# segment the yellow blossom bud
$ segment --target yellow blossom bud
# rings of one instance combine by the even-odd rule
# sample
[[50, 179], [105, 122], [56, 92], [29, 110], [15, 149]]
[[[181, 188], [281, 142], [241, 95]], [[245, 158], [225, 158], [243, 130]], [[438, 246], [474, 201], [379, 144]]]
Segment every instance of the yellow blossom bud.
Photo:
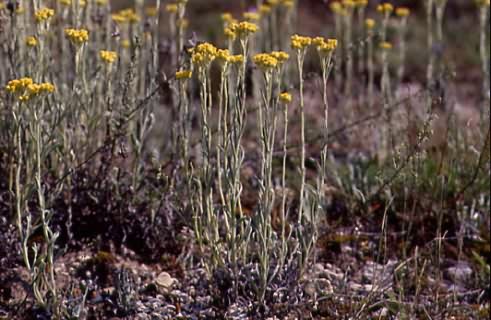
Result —
[[297, 50], [304, 49], [310, 45], [312, 41], [313, 40], [309, 37], [306, 37], [297, 35], [293, 35], [291, 38], [291, 46], [292, 48]]
[[396, 10], [396, 15], [400, 17], [405, 17], [409, 16], [410, 12], [410, 10], [408, 8], [404, 7], [398, 7]]
[[75, 45], [79, 46], [88, 41], [89, 37], [89, 32], [85, 29], [75, 29], [67, 28], [69, 29], [65, 29], [65, 34], [70, 41]]
[[392, 4], [390, 3], [382, 3], [384, 4], [379, 4], [377, 7], [377, 11], [384, 14], [391, 14], [393, 12], [394, 8]]
[[392, 49], [392, 44], [389, 42], [381, 42], [379, 45], [380, 48], [385, 50], [389, 50]]
[[256, 54], [253, 58], [254, 63], [265, 72], [274, 68], [278, 65], [278, 60], [271, 55], [266, 53], [259, 53], [261, 54]]
[[169, 13], [176, 13], [178, 11], [178, 7], [177, 4], [167, 4], [165, 8], [165, 10]]
[[289, 54], [285, 52], [281, 51], [273, 51], [272, 53], [271, 51], [271, 56], [274, 57], [277, 61], [279, 66], [280, 66], [286, 62], [289, 58]]
[[48, 20], [53, 16], [54, 16], [54, 10], [52, 9], [47, 8], [43, 8], [35, 12], [35, 16], [36, 22], [40, 23]]
[[373, 19], [368, 18], [365, 20], [365, 24], [366, 28], [370, 30], [374, 28], [375, 26], [375, 20]]
[[291, 94], [287, 92], [284, 92], [279, 95], [279, 99], [282, 103], [287, 104], [291, 102], [292, 100], [292, 96]]
[[224, 29], [224, 33], [227, 38], [234, 40], [236, 37], [236, 33], [230, 28], [228, 27]]
[[235, 64], [242, 64], [244, 61], [244, 56], [239, 54], [240, 55], [234, 55], [230, 56], [229, 61], [230, 63]]
[[251, 22], [258, 21], [260, 19], [260, 15], [256, 12], [246, 12], [243, 14], [243, 18], [248, 21], [253, 21]]
[[333, 1], [335, 2], [331, 2], [330, 7], [330, 8], [333, 13], [340, 14], [343, 10], [341, 3], [337, 1]]
[[192, 76], [192, 71], [188, 70], [179, 70], [181, 71], [177, 71], [175, 75], [176, 80], [187, 80], [191, 78]]
[[294, 4], [293, 0], [282, 0], [280, 3], [280, 5], [285, 7], [285, 8], [289, 9], [293, 8]]
[[113, 51], [111, 51], [101, 50], [99, 53], [100, 58], [106, 63], [108, 64], [112, 64], [118, 57], [117, 53]]
[[38, 45], [38, 41], [36, 37], [32, 36], [28, 36], [26, 39], [26, 45], [30, 47], [36, 47]]
[[235, 23], [231, 25], [231, 29], [238, 37], [243, 39], [246, 38], [252, 34], [257, 32], [260, 28], [255, 24], [245, 21], [239, 23]]

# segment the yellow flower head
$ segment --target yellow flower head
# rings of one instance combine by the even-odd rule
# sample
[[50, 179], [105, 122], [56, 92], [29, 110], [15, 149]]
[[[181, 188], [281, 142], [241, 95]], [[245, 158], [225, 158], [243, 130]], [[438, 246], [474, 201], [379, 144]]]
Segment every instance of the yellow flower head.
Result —
[[233, 55], [229, 57], [229, 62], [236, 65], [240, 65], [243, 64], [244, 60], [244, 56], [239, 54], [240, 55]]
[[326, 40], [322, 37], [316, 37], [312, 39], [312, 44], [318, 47], [318, 46], [322, 45], [325, 41]]
[[179, 28], [186, 29], [189, 25], [189, 20], [185, 18], [181, 18], [183, 19], [178, 19], [176, 22], [176, 26]]
[[38, 84], [33, 82], [32, 78], [25, 77], [20, 79], [16, 79], [9, 81], [5, 88], [9, 92], [12, 94], [18, 95], [18, 99], [21, 101], [27, 101], [32, 98], [38, 95], [43, 94], [51, 93], [55, 91], [54, 85], [50, 83], [42, 83]]
[[173, 14], [171, 13], [177, 13], [178, 9], [178, 5], [173, 3], [169, 4], [167, 4], [165, 8], [166, 12]]
[[155, 6], [150, 6], [145, 8], [145, 12], [146, 16], [150, 17], [154, 17], [158, 15], [157, 7]]
[[192, 58], [191, 59], [192, 63], [201, 67], [205, 67], [209, 66], [212, 61], [216, 58], [217, 54], [217, 48], [211, 44], [206, 42], [204, 43], [198, 44], [197, 46], [192, 49], [191, 50], [192, 54]]
[[106, 63], [108, 64], [112, 64], [118, 57], [117, 53], [113, 51], [111, 51], [101, 50], [99, 53], [100, 58]]
[[47, 21], [52, 17], [54, 16], [54, 10], [52, 9], [47, 8], [43, 8], [35, 12], [35, 16], [36, 22], [40, 23], [43, 22]]
[[381, 42], [379, 45], [380, 48], [385, 50], [389, 50], [392, 49], [392, 44], [389, 42]]
[[216, 59], [220, 64], [224, 65], [229, 62], [231, 56], [229, 50], [227, 49], [217, 49], [216, 54]]
[[36, 37], [32, 36], [28, 36], [26, 39], [26, 45], [30, 47], [36, 47], [38, 45], [38, 41]]
[[224, 30], [224, 35], [229, 39], [234, 40], [236, 38], [236, 34], [230, 27], [226, 27]]
[[490, 0], [475, 0], [476, 5], [480, 7], [489, 7], [490, 5]]
[[254, 12], [250, 11], [252, 12], [246, 12], [243, 14], [243, 18], [248, 21], [254, 22], [259, 20], [260, 19], [260, 15], [256, 12]]
[[285, 52], [281, 51], [272, 51], [270, 55], [276, 59], [278, 63], [279, 66], [283, 65], [289, 58], [289, 54]]
[[370, 30], [374, 28], [375, 26], [375, 20], [373, 19], [368, 18], [365, 20], [365, 24], [366, 28]]
[[25, 7], [24, 7], [20, 5], [16, 8], [15, 12], [17, 15], [21, 15], [25, 13]]
[[103, 6], [101, 5], [106, 5], [108, 2], [108, 0], [95, 0], [95, 3], [98, 5]]
[[271, 55], [266, 53], [259, 53], [261, 54], [256, 54], [253, 58], [254, 63], [261, 69], [265, 72], [270, 70], [274, 68], [278, 65], [278, 60]]
[[[115, 20], [115, 22], [125, 22], [134, 23], [139, 22], [140, 18], [132, 8], [131, 8], [121, 10], [120, 11], [113, 15], [113, 20]], [[114, 19], [115, 17], [116, 15], [116, 19]]]
[[[65, 5], [63, 6], [68, 6], [72, 4], [72, 0], [59, 0], [60, 4]], [[78, 2], [81, 7], [85, 7], [86, 5], [86, 0], [78, 0]], [[102, 2], [102, 4], [106, 4], [107, 2], [107, 0], [96, 0], [96, 3], [99, 4]]]
[[263, 4], [259, 6], [258, 11], [260, 15], [265, 16], [272, 12], [270, 11], [272, 10], [271, 6], [266, 4]]
[[393, 12], [394, 8], [392, 4], [390, 3], [382, 3], [384, 4], [379, 4], [377, 7], [377, 11], [383, 14], [391, 14]]
[[279, 4], [279, 0], [267, 0], [266, 2], [271, 6], [273, 7]]
[[228, 25], [232, 23], [234, 19], [231, 13], [227, 12], [221, 14], [221, 19], [225, 25]]
[[294, 4], [293, 0], [282, 0], [281, 2], [280, 0], [280, 5], [288, 9], [289, 9], [293, 8]]
[[337, 47], [338, 43], [337, 39], [325, 39], [321, 37], [316, 37], [313, 41], [313, 43], [317, 48], [318, 51], [321, 56], [327, 56], [331, 54]]
[[338, 14], [342, 13], [343, 9], [343, 8], [340, 2], [336, 1], [334, 1], [330, 3], [330, 8], [333, 13]]
[[177, 71], [175, 75], [176, 80], [187, 80], [191, 78], [192, 76], [192, 71], [190, 70], [179, 70], [181, 71]]
[[353, 9], [356, 5], [355, 1], [353, 0], [342, 0], [342, 6], [346, 9]]
[[231, 25], [231, 29], [239, 38], [244, 39], [251, 35], [252, 34], [256, 33], [259, 29], [259, 28], [256, 24], [246, 21], [242, 21], [244, 22], [235, 23]]
[[287, 104], [291, 102], [292, 100], [292, 96], [291, 94], [287, 92], [284, 92], [279, 95], [279, 99], [282, 103]]
[[363, 8], [367, 6], [368, 4], [368, 0], [355, 0], [355, 5], [360, 8]]
[[395, 12], [398, 17], [406, 17], [410, 15], [410, 10], [408, 8], [404, 7], [398, 7]]
[[68, 39], [72, 42], [72, 44], [79, 46], [83, 44], [88, 41], [89, 37], [89, 32], [85, 29], [77, 29], [67, 28], [69, 29], [65, 29], [65, 34]]
[[8, 92], [13, 93], [17, 93], [23, 90], [34, 83], [32, 79], [33, 78], [23, 77], [25, 78], [16, 79], [9, 81], [5, 88]]
[[312, 39], [309, 37], [301, 36], [297, 35], [293, 35], [291, 38], [291, 45], [292, 49], [299, 50], [307, 48], [312, 43]]
[[122, 40], [121, 41], [121, 47], [126, 49], [129, 48], [130, 48], [131, 44], [131, 43], [128, 39], [124, 39]]

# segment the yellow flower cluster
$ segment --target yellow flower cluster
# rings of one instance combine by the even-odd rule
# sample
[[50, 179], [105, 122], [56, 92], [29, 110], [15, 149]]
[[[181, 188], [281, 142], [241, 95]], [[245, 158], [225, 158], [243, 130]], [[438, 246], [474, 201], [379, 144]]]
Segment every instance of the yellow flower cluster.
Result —
[[280, 1], [278, 0], [267, 0], [266, 2], [269, 4], [267, 5], [274, 6], [278, 5]]
[[334, 2], [331, 2], [330, 7], [331, 11], [336, 14], [342, 14], [344, 11], [342, 6], [340, 2], [336, 1], [332, 1]]
[[230, 26], [231, 31], [235, 33], [238, 37], [243, 39], [246, 38], [252, 34], [256, 33], [259, 29], [259, 28], [256, 24], [248, 22], [249, 21], [244, 21], [239, 23], [235, 23]]
[[156, 6], [150, 6], [145, 8], [145, 12], [146, 16], [150, 17], [154, 17], [157, 16], [158, 13], [157, 8]]
[[480, 7], [487, 7], [485, 6], [489, 7], [490, 5], [490, 0], [475, 0], [476, 5], [478, 5]]
[[286, 8], [290, 9], [293, 8], [294, 4], [294, 1], [292, 0], [281, 0], [280, 3], [280, 5], [285, 7]]
[[281, 51], [272, 51], [270, 55], [275, 58], [278, 62], [279, 67], [280, 66], [286, 62], [289, 58], [289, 54], [285, 52]]
[[356, 0], [342, 0], [342, 5], [344, 8], [350, 10], [348, 9], [353, 9], [357, 4], [358, 3], [354, 1]]
[[313, 40], [309, 37], [301, 36], [297, 35], [293, 35], [291, 38], [291, 47], [296, 50], [299, 50], [304, 49], [311, 45], [312, 41]]
[[51, 93], [55, 91], [55, 88], [53, 84], [45, 82], [46, 83], [35, 83], [31, 78], [25, 77], [20, 79], [16, 79], [9, 81], [5, 88], [10, 93], [18, 95], [18, 99], [21, 101], [27, 101], [32, 98], [38, 95], [45, 93]]
[[368, 18], [365, 20], [365, 24], [366, 28], [370, 30], [374, 28], [375, 26], [375, 20], [370, 18]]
[[97, 0], [95, 1], [97, 5], [102, 5], [100, 6], [105, 5], [108, 3], [108, 0]]
[[192, 76], [192, 71], [188, 70], [181, 70], [176, 72], [175, 77], [177, 80], [186, 80], [191, 78]]
[[178, 5], [174, 3], [170, 3], [172, 4], [167, 4], [165, 8], [166, 12], [173, 14], [171, 13], [177, 13], [178, 9]]
[[243, 18], [248, 21], [254, 22], [260, 20], [260, 14], [257, 13], [257, 12], [249, 11], [251, 12], [246, 12], [243, 14]]
[[389, 50], [392, 49], [392, 44], [389, 42], [381, 42], [379, 45], [380, 48], [385, 50]]
[[321, 37], [317, 37], [313, 39], [312, 43], [316, 46], [318, 51], [321, 56], [326, 56], [332, 53], [337, 47], [338, 43], [337, 39], [325, 39]]
[[38, 41], [36, 37], [32, 36], [28, 36], [26, 39], [26, 45], [30, 47], [36, 47], [38, 45]]
[[191, 59], [192, 63], [201, 67], [205, 67], [209, 66], [212, 61], [216, 58], [217, 54], [217, 48], [213, 45], [209, 43], [205, 42], [198, 45], [192, 49], [191, 50], [192, 54], [192, 58]]
[[239, 54], [237, 55], [233, 55], [229, 57], [229, 63], [236, 64], [242, 64], [244, 61], [244, 56]]
[[221, 14], [221, 20], [227, 25], [233, 22], [234, 19], [231, 13], [227, 12], [225, 12]]
[[101, 50], [99, 53], [100, 58], [106, 63], [108, 64], [112, 64], [118, 57], [117, 53], [113, 51], [111, 51]]
[[279, 99], [282, 103], [287, 104], [291, 102], [292, 100], [292, 96], [291, 94], [287, 92], [284, 92], [279, 95]]
[[224, 65], [229, 62], [230, 57], [231, 57], [230, 53], [228, 49], [218, 49], [216, 53], [216, 59], [220, 64]]
[[395, 12], [396, 12], [396, 15], [400, 17], [406, 17], [410, 15], [410, 9], [409, 9], [405, 7], [398, 7]]
[[131, 44], [131, 43], [128, 39], [124, 39], [119, 43], [121, 43], [121, 47], [124, 48], [130, 48]]
[[384, 4], [379, 4], [377, 7], [377, 11], [384, 14], [391, 14], [393, 12], [394, 8], [392, 4], [390, 3], [382, 3]]
[[75, 45], [81, 45], [86, 42], [87, 42], [89, 38], [89, 34], [87, 30], [85, 29], [77, 29], [67, 28], [69, 29], [65, 29], [65, 34], [70, 41]]
[[264, 72], [266, 72], [278, 66], [278, 60], [270, 54], [264, 53], [259, 53], [261, 54], [256, 54], [253, 58], [254, 63]]
[[15, 12], [17, 15], [21, 15], [25, 13], [25, 7], [24, 7], [20, 5], [16, 8]]
[[112, 15], [112, 19], [117, 23], [135, 23], [139, 21], [140, 17], [136, 14], [134, 10], [130, 8], [126, 9], [124, 9]]
[[266, 4], [263, 4], [259, 6], [258, 11], [260, 15], [265, 16], [272, 12], [270, 11], [272, 10], [271, 6]]
[[224, 30], [224, 35], [229, 39], [234, 40], [236, 37], [236, 33], [231, 29], [233, 28], [227, 27]]
[[368, 0], [355, 0], [355, 5], [360, 8], [363, 8], [367, 6], [368, 4]]
[[[62, 5], [67, 6], [71, 5], [72, 1], [73, 0], [59, 0], [59, 1]], [[78, 0], [78, 2], [81, 7], [85, 7], [86, 3], [86, 0]], [[107, 0], [96, 0], [97, 5], [98, 4], [101, 4], [102, 1], [102, 4], [106, 4], [107, 2]]]
[[52, 17], [54, 16], [54, 10], [52, 9], [47, 8], [43, 8], [35, 12], [35, 18], [38, 23], [47, 21], [48, 20]]

